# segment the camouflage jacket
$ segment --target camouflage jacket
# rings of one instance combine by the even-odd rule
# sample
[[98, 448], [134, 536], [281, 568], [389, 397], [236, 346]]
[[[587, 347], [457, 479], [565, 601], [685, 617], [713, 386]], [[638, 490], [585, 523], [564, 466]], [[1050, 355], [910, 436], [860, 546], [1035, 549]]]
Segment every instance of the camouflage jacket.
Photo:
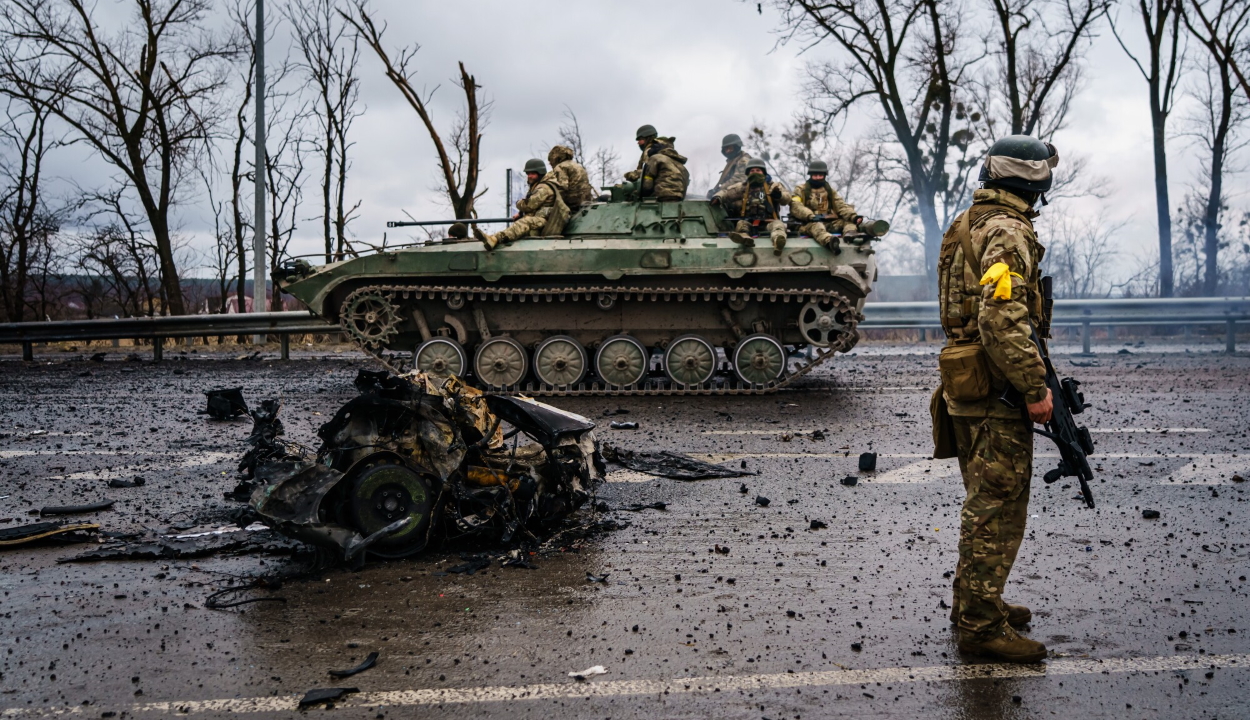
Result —
[[690, 178], [689, 172], [685, 165], [687, 158], [679, 154], [670, 146], [651, 154], [644, 166], [641, 191], [641, 197], [655, 197], [661, 200], [681, 200], [685, 198]]
[[853, 223], [858, 216], [855, 207], [845, 202], [838, 192], [826, 182], [822, 187], [813, 188], [810, 183], [802, 183], [794, 189], [790, 202], [790, 217], [799, 221], [806, 222], [818, 215], [826, 215], [830, 219], [839, 219], [846, 223]]
[[554, 179], [548, 174], [531, 186], [525, 198], [517, 201], [516, 205], [518, 210], [525, 216], [532, 216], [547, 217], [554, 202], [557, 187]]
[[548, 176], [554, 181], [567, 205], [574, 210], [593, 201], [596, 196], [585, 168], [574, 160], [572, 150], [566, 146], [556, 145], [549, 151], [548, 160], [552, 169]]
[[643, 147], [635, 170], [628, 172], [624, 176], [626, 180], [633, 181], [637, 180], [643, 176], [643, 170], [650, 155], [651, 148], [659, 146], [657, 152], [667, 149], [675, 149], [675, 137], [657, 137]]
[[717, 183], [708, 191], [707, 196], [709, 200], [722, 190], [745, 179], [746, 171], [746, 164], [752, 160], [752, 156], [743, 151], [728, 159]]
[[770, 182], [754, 187], [743, 181], [734, 184], [717, 193], [713, 199], [718, 199], [731, 217], [739, 217], [753, 220], [770, 219], [779, 219], [780, 210], [788, 195], [785, 186], [779, 182]]
[[[962, 416], [1019, 418], [1022, 411], [1008, 407], [997, 399], [1009, 382], [1031, 403], [1041, 401], [1046, 393], [1044, 364], [1032, 340], [1030, 325], [1037, 327], [1043, 322], [1039, 266], [1045, 250], [1038, 241], [1031, 220], [1037, 213], [1018, 196], [1000, 189], [978, 189], [973, 193], [973, 206], [957, 217], [945, 234], [939, 265], [939, 310], [949, 345], [981, 342], [988, 360], [992, 390], [987, 399], [963, 403], [946, 398], [951, 415]], [[1013, 278], [1010, 299], [994, 299], [996, 283], [980, 284], [983, 274], [1000, 261], [1019, 277]], [[976, 256], [967, 262], [960, 233], [966, 214], [971, 252]]]

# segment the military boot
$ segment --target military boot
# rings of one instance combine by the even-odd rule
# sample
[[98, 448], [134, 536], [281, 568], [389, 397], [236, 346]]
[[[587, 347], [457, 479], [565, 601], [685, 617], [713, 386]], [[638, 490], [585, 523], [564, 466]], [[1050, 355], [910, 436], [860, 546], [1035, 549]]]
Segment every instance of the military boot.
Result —
[[482, 242], [488, 251], [492, 251], [498, 246], [499, 242], [495, 235], [487, 235], [474, 224], [473, 229], [474, 237], [481, 242]]
[[[1007, 621], [1014, 628], [1020, 629], [1026, 626], [1032, 620], [1032, 614], [1030, 609], [1025, 606], [1004, 603], [1007, 613]], [[952, 624], [958, 623], [958, 610], [956, 606], [952, 606], [951, 612], [949, 618]]]
[[782, 254], [786, 243], [786, 236], [783, 234], [775, 234], [771, 237], [774, 255], [779, 256]]
[[730, 240], [746, 248], [751, 248], [755, 245], [754, 240], [752, 237], [746, 234], [737, 232], [730, 232], [728, 236]]
[[1009, 626], [1004, 626], [999, 632], [987, 638], [974, 638], [964, 639], [962, 631], [958, 646], [960, 652], [994, 658], [1005, 662], [1027, 663], [1038, 663], [1047, 656], [1047, 650], [1044, 644], [1021, 636]]

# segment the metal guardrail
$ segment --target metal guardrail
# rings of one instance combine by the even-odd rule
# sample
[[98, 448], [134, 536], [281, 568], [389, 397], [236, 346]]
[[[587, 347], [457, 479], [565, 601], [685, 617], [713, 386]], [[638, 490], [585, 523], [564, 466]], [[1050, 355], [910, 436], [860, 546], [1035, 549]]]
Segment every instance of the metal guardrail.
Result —
[[[306, 311], [174, 316], [0, 324], [0, 344], [22, 344], [24, 360], [32, 360], [34, 343], [74, 340], [126, 339], [152, 339], [155, 360], [161, 359], [164, 339], [201, 336], [270, 334], [279, 336], [283, 360], [289, 358], [289, 336], [293, 334], [338, 334], [339, 328]], [[1083, 351], [1090, 352], [1090, 326], [1123, 325], [1175, 325], [1224, 324], [1226, 328], [1226, 351], [1235, 352], [1236, 322], [1250, 322], [1250, 298], [1182, 298], [1178, 299], [1130, 299], [1056, 300], [1052, 326], [1081, 326]], [[869, 302], [864, 307], [865, 320], [859, 326], [871, 329], [928, 329], [940, 327], [937, 302]]]
[[[1081, 328], [1083, 352], [1090, 353], [1091, 326], [1128, 325], [1179, 325], [1183, 326], [1224, 324], [1226, 329], [1226, 351], [1235, 353], [1236, 337], [1236, 322], [1250, 322], [1250, 297], [1235, 298], [1194, 298], [1160, 299], [1155, 298], [1055, 300], [1051, 326]], [[928, 301], [915, 302], [897, 302], [867, 303], [864, 308], [865, 319], [859, 327], [882, 329], [927, 329], [940, 327], [937, 302]]]

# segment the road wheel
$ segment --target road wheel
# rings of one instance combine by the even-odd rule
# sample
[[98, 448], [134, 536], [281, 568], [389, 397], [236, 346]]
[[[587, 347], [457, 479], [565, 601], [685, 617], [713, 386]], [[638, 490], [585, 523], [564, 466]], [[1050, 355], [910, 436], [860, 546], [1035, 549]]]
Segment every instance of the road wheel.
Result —
[[518, 385], [525, 376], [528, 369], [527, 353], [522, 345], [510, 337], [498, 336], [485, 341], [478, 346], [474, 360], [474, 371], [480, 381], [491, 389], [504, 389]]
[[449, 338], [439, 337], [434, 337], [420, 344], [414, 352], [413, 367], [417, 370], [435, 377], [445, 378], [453, 375], [459, 377], [464, 375], [467, 365], [467, 356], [462, 346], [457, 342]]
[[697, 335], [685, 335], [677, 338], [669, 345], [664, 354], [664, 366], [666, 374], [677, 385], [687, 387], [702, 385], [710, 379], [715, 371], [717, 358], [715, 348], [705, 339]]
[[799, 328], [800, 332], [807, 342], [821, 348], [829, 347], [846, 328], [846, 323], [839, 319], [837, 306], [829, 298], [816, 301], [809, 302], [800, 310], [799, 321]]
[[555, 387], [571, 387], [577, 385], [585, 375], [589, 364], [586, 351], [578, 341], [571, 337], [561, 335], [548, 338], [540, 342], [533, 353], [534, 373], [540, 382]]
[[617, 335], [608, 338], [600, 345], [595, 358], [595, 366], [600, 377], [610, 386], [617, 388], [638, 385], [643, 381], [649, 368], [650, 353], [640, 341], [628, 335]]
[[750, 385], [765, 385], [777, 381], [785, 370], [787, 357], [784, 347], [772, 336], [765, 334], [755, 334], [744, 338], [735, 346], [732, 359], [733, 370], [740, 380]]

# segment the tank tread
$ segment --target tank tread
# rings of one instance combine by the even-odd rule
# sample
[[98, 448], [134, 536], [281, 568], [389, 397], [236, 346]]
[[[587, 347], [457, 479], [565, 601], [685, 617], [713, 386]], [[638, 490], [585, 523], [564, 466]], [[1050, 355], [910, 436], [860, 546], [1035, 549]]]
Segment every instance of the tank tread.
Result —
[[[607, 294], [622, 300], [676, 301], [695, 300], [728, 300], [808, 303], [823, 300], [832, 302], [846, 320], [846, 326], [828, 347], [816, 349], [811, 359], [802, 360], [779, 380], [761, 385], [744, 383], [739, 380], [714, 380], [703, 385], [674, 387], [666, 381], [648, 378], [638, 387], [616, 387], [599, 383], [582, 383], [575, 387], [551, 386], [532, 382], [502, 390], [486, 390], [488, 394], [543, 396], [581, 396], [748, 395], [769, 394], [789, 385], [831, 359], [836, 353], [850, 351], [858, 341], [857, 324], [864, 317], [847, 297], [834, 291], [811, 290], [704, 287], [674, 288], [610, 287], [510, 288], [439, 285], [435, 286], [405, 285], [367, 285], [356, 290], [353, 295], [366, 292], [382, 294], [393, 300], [450, 299], [458, 295], [463, 301], [484, 300], [515, 302], [535, 302], [594, 301], [599, 295]], [[361, 350], [397, 374], [404, 372], [382, 354], [345, 332]]]

